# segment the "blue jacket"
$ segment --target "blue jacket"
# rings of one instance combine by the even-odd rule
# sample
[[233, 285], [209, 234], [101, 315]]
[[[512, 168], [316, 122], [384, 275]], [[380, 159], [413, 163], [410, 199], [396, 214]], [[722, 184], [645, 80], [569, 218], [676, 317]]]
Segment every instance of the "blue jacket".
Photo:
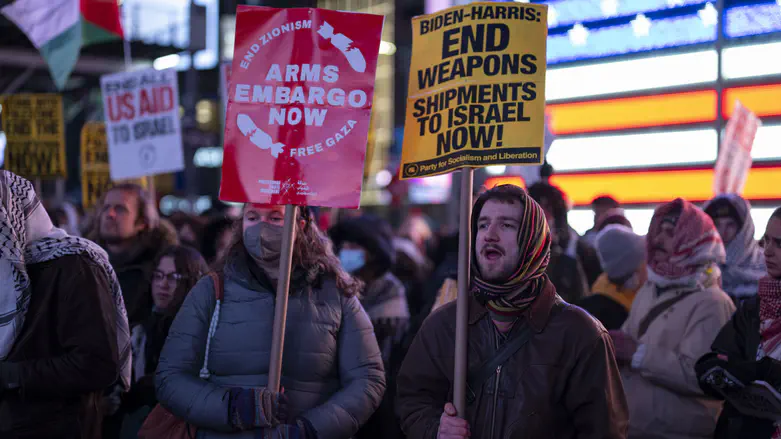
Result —
[[[255, 433], [234, 431], [228, 417], [228, 392], [231, 387], [263, 387], [267, 385], [275, 301], [274, 293], [249, 270], [244, 252], [231, 257], [224, 271], [224, 294], [215, 331], [209, 345], [208, 368], [210, 375], [206, 380], [199, 377], [207, 344], [207, 337], [216, 303], [213, 282], [208, 276], [200, 280], [189, 294], [173, 323], [161, 355], [155, 381], [159, 402], [177, 416], [198, 427], [198, 438], [252, 438]], [[286, 327], [281, 384], [289, 399], [289, 418], [304, 417], [317, 432], [318, 439], [348, 439], [369, 419], [379, 405], [385, 390], [385, 380], [382, 360], [370, 320], [356, 297], [347, 298], [338, 291], [334, 280], [326, 278], [317, 286], [291, 287]]]

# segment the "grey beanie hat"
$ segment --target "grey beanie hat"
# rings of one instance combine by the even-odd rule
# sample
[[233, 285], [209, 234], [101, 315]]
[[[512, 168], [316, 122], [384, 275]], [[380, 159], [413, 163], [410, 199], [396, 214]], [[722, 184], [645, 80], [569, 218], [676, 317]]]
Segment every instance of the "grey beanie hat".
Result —
[[628, 227], [618, 224], [612, 224], [605, 227], [596, 237], [596, 248], [599, 260], [610, 281], [623, 280], [633, 274], [644, 261], [646, 248], [645, 238], [636, 234]]

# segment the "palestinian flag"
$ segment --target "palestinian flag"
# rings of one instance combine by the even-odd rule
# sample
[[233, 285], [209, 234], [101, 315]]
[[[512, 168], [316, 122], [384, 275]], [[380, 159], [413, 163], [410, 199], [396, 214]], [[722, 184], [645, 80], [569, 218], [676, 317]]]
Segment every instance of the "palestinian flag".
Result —
[[38, 49], [48, 65], [54, 81], [58, 89], [62, 89], [73, 70], [83, 46], [123, 38], [117, 0], [0, 0], [0, 12], [17, 25]]

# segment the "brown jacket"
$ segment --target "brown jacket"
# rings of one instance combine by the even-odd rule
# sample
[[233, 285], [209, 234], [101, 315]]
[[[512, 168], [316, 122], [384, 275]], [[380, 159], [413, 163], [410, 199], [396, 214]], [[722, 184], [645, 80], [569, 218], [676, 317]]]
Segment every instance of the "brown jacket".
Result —
[[[627, 405], [611, 339], [602, 325], [579, 308], [562, 301], [549, 281], [544, 291], [512, 331], [517, 331], [520, 324], [529, 324], [533, 332], [532, 338], [498, 370], [498, 397], [495, 397], [496, 376], [486, 381], [480, 389], [475, 389], [476, 399], [467, 409], [466, 418], [469, 422], [473, 439], [622, 439], [626, 437], [628, 422]], [[445, 403], [452, 401], [456, 303], [449, 303], [434, 313], [426, 320], [410, 348], [398, 377], [398, 409], [403, 429], [409, 439], [435, 439]], [[468, 362], [470, 371], [487, 359], [496, 351], [497, 335], [487, 310], [472, 298], [469, 311]]]
[[3, 367], [13, 367], [20, 388], [0, 391], [0, 439], [99, 439], [102, 414], [100, 407], [103, 391], [117, 379], [119, 366], [114, 304], [108, 280], [102, 269], [83, 255], [68, 255], [46, 262], [28, 265], [27, 269], [31, 282], [31, 300], [21, 332]]

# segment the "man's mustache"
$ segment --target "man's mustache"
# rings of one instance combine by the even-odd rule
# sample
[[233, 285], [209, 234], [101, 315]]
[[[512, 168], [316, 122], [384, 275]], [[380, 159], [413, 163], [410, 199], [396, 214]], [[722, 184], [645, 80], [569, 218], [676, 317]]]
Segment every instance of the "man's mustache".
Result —
[[487, 244], [486, 246], [485, 244], [481, 250], [481, 253], [484, 254], [489, 251], [493, 250], [498, 252], [503, 255], [505, 254], [505, 253], [504, 249], [497, 245], [491, 244]]

